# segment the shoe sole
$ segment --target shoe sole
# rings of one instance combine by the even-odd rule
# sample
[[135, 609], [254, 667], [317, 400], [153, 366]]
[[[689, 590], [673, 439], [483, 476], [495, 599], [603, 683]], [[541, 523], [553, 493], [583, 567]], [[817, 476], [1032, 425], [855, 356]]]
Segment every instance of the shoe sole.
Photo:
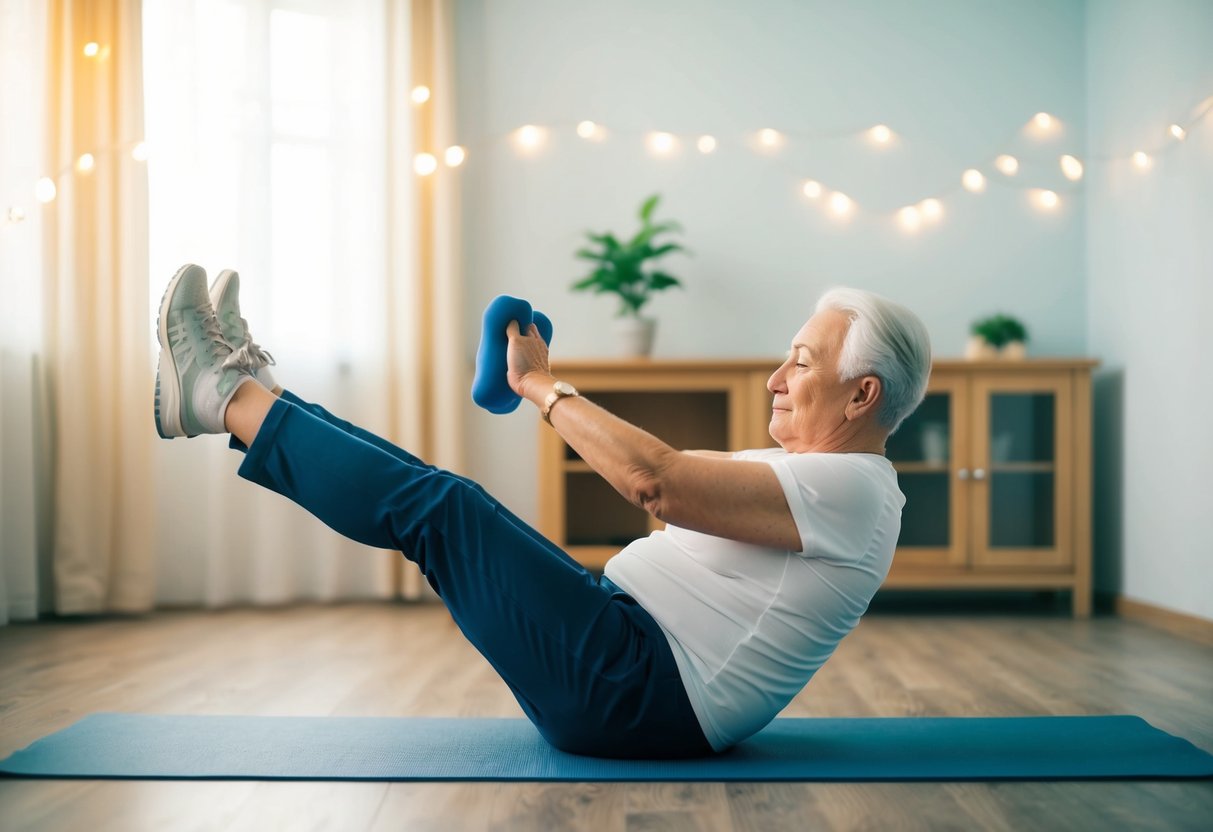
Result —
[[[162, 297], [157, 320], [157, 327], [160, 350], [157, 368], [155, 395], [155, 418], [157, 433], [165, 440], [187, 435], [180, 424], [181, 391], [179, 377], [168, 338], [168, 312], [173, 294], [183, 276], [191, 266], [187, 265], [180, 268], [171, 280]], [[169, 372], [167, 377], [163, 371], [167, 365]]]

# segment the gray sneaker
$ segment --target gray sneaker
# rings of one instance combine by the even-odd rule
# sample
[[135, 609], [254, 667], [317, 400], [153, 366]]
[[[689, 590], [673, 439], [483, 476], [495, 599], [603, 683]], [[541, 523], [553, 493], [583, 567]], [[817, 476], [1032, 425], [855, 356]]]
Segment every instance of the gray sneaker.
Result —
[[161, 302], [157, 325], [160, 350], [156, 379], [155, 416], [157, 431], [162, 438], [190, 437], [205, 433], [225, 433], [224, 414], [227, 406], [240, 385], [255, 378], [233, 358], [233, 351], [224, 340], [208, 296], [205, 271], [199, 266], [186, 264], [171, 280]]
[[210, 289], [210, 298], [224, 338], [235, 353], [234, 361], [249, 372], [268, 390], [273, 390], [276, 384], [267, 367], [276, 363], [272, 356], [253, 341], [246, 320], [240, 315], [239, 298], [239, 274], [232, 270], [223, 270], [216, 278]]

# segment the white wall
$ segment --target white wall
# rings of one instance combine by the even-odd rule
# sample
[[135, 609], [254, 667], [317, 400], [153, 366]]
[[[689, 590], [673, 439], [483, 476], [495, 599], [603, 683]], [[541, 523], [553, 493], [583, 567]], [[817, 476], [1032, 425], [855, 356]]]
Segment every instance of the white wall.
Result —
[[[554, 358], [609, 355], [613, 304], [606, 298], [571, 294], [566, 286], [585, 271], [572, 256], [586, 229], [630, 232], [641, 198], [658, 190], [666, 197], [659, 215], [681, 220], [694, 258], [670, 258], [669, 267], [688, 287], [659, 297], [650, 308], [661, 319], [657, 356], [778, 356], [826, 286], [845, 283], [881, 292], [915, 308], [930, 328], [937, 356], [960, 354], [971, 319], [1002, 309], [1027, 321], [1035, 355], [1085, 354], [1084, 196], [1067, 192], [1055, 161], [1061, 152], [1081, 154], [1086, 141], [1082, 3], [1051, 0], [1006, 3], [936, 0], [932, 3], [666, 0], [462, 0], [457, 6], [458, 135], [471, 154], [462, 175], [469, 363], [474, 354], [483, 304], [500, 292], [527, 297], [555, 321]], [[530, 411], [497, 418], [476, 410], [469, 419], [470, 473], [529, 520], [537, 514], [533, 465], [537, 419]], [[981, 197], [959, 191], [959, 175], [972, 165], [992, 173], [991, 160], [1005, 150], [1022, 156], [1021, 182], [1061, 189], [1063, 209], [1047, 217], [1027, 206], [1024, 190], [992, 185]], [[793, 142], [776, 158], [745, 149], [745, 135], [762, 127], [809, 132], [867, 128], [884, 121], [901, 136], [895, 148], [876, 153], [855, 137]], [[706, 158], [688, 146], [673, 160], [656, 161], [643, 150], [640, 134], [653, 129], [716, 135], [722, 146]], [[946, 218], [938, 227], [909, 238], [883, 213], [945, 191]], [[860, 204], [860, 215], [844, 226], [829, 221], [799, 191], [806, 176], [848, 193]], [[534, 159], [519, 158], [505, 135], [525, 123], [554, 126], [548, 147]], [[1023, 138], [1021, 127], [1041, 109], [1064, 120], [1063, 136], [1043, 145]], [[576, 137], [573, 126], [586, 118], [615, 129], [612, 139], [596, 146]]]
[[1123, 156], [1138, 149], [1164, 148], [1147, 174], [1124, 162], [1089, 165], [1087, 230], [1089, 351], [1104, 362], [1096, 387], [1096, 465], [1095, 542], [1099, 554], [1096, 588], [1213, 620], [1213, 443], [1208, 422], [1213, 409], [1213, 375], [1209, 368], [1209, 327], [1213, 317], [1213, 115], [1204, 119], [1181, 145], [1167, 140], [1161, 129], [1188, 116], [1191, 107], [1213, 93], [1213, 4], [1202, 0], [1101, 0], [1087, 4], [1088, 121], [1092, 156]]

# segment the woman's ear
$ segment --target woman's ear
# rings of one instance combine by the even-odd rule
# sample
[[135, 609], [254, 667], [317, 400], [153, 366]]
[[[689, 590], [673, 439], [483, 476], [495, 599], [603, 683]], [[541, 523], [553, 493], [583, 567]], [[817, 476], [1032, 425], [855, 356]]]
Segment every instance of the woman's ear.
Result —
[[874, 413], [883, 391], [882, 383], [876, 375], [868, 375], [861, 378], [854, 389], [851, 399], [848, 403], [846, 410], [847, 417], [852, 420], [857, 419], [869, 413]]

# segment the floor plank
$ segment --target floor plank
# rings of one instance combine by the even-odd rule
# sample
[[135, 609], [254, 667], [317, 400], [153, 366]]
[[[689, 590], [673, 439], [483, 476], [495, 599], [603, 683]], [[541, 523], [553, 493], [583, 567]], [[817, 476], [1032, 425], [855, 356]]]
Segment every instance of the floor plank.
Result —
[[[1208, 829], [1213, 813], [1213, 782], [975, 783], [327, 783], [323, 782], [4, 780], [0, 780], [0, 828], [7, 830], [323, 829], [500, 830], [695, 830], [699, 832], [826, 830]], [[384, 603], [156, 613], [146, 616], [47, 621], [0, 628], [0, 757], [97, 710], [208, 714], [522, 717], [522, 711], [506, 687], [438, 605]], [[1081, 622], [1057, 615], [871, 613], [784, 713], [788, 716], [1016, 715], [1134, 713], [1213, 752], [1213, 647], [1111, 616]]]

